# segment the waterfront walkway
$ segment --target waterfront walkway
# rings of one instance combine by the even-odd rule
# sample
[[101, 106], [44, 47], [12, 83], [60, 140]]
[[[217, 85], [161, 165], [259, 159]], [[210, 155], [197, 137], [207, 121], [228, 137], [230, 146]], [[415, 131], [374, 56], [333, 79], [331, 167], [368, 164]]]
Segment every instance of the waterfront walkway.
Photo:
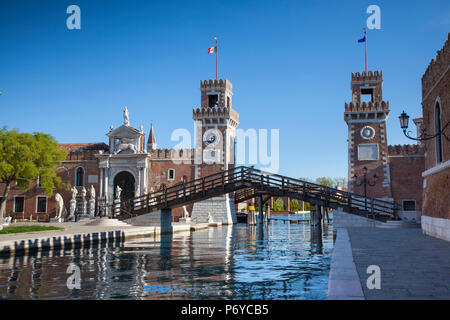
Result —
[[[354, 263], [358, 274], [365, 299], [450, 299], [450, 242], [423, 235], [421, 229], [398, 228], [394, 229], [368, 228], [347, 228]], [[370, 274], [366, 273], [369, 265], [378, 265], [381, 270], [381, 289], [368, 290], [366, 282]]]

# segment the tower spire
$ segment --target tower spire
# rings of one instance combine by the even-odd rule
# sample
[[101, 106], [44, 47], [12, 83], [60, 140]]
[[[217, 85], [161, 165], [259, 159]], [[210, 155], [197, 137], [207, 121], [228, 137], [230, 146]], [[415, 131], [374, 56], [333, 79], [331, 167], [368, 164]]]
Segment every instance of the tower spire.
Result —
[[148, 151], [153, 151], [157, 149], [156, 141], [154, 133], [153, 125], [151, 121], [151, 126], [148, 139], [147, 148]]

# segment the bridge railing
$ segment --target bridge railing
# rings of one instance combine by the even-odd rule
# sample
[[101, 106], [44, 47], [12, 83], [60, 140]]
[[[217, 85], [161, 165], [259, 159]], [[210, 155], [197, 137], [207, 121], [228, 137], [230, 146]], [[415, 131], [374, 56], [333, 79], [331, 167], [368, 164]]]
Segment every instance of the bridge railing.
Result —
[[352, 208], [368, 211], [375, 214], [382, 214], [393, 215], [394, 213], [395, 203], [388, 201], [359, 195], [346, 191], [337, 189], [302, 180], [274, 174], [251, 168], [246, 168], [245, 172], [252, 182], [261, 181], [261, 185], [275, 187], [287, 192], [301, 193], [306, 196], [312, 197], [326, 202], [329, 201], [344, 205], [351, 209]]
[[257, 190], [280, 191], [286, 194], [292, 194], [299, 195], [305, 199], [337, 204], [345, 206], [351, 210], [352, 208], [377, 213], [393, 214], [394, 204], [390, 202], [354, 194], [346, 191], [328, 187], [310, 182], [270, 173], [248, 167], [240, 166], [221, 172], [215, 173], [205, 177], [188, 181], [184, 181], [175, 185], [169, 187], [165, 187], [150, 193], [124, 201], [120, 205], [120, 214], [131, 217], [137, 215], [143, 210], [148, 212], [157, 209], [171, 206], [172, 205], [180, 206], [185, 202], [191, 201], [193, 196], [196, 199], [207, 198], [212, 195], [216, 195], [221, 192], [226, 193], [246, 188], [252, 188]]

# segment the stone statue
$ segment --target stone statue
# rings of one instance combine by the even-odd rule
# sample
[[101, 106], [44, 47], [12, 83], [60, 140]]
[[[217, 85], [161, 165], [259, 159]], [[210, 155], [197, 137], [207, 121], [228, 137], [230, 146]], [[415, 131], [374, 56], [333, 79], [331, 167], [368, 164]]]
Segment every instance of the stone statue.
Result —
[[87, 191], [85, 187], [83, 185], [82, 192], [82, 198], [85, 199], [86, 197]]
[[95, 200], [96, 194], [96, 193], [95, 189], [93, 185], [91, 185], [90, 190], [90, 199], [91, 199]]
[[120, 200], [120, 198], [122, 190], [118, 184], [116, 187], [116, 199]]
[[129, 120], [129, 111], [127, 107], [125, 107], [123, 113], [124, 121], [124, 125], [128, 126], [130, 125]]
[[72, 200], [76, 200], [76, 197], [78, 193], [78, 191], [74, 185], [71, 189], [72, 195]]
[[58, 219], [62, 217], [63, 211], [65, 211], [64, 202], [62, 196], [58, 193], [55, 194], [56, 208], [56, 218]]
[[144, 129], [143, 130], [143, 126], [141, 123], [140, 128], [140, 133], [143, 133]]
[[137, 183], [135, 193], [135, 197], [139, 197], [140, 195], [140, 185], [138, 184]]
[[125, 150], [130, 150], [134, 153], [137, 153], [137, 149], [135, 143], [134, 145], [135, 140], [131, 138], [123, 138], [115, 142], [115, 143], [117, 146], [115, 151], [114, 154], [117, 154]]
[[182, 206], [183, 210], [182, 218], [189, 218], [189, 212], [187, 210], [186, 206]]

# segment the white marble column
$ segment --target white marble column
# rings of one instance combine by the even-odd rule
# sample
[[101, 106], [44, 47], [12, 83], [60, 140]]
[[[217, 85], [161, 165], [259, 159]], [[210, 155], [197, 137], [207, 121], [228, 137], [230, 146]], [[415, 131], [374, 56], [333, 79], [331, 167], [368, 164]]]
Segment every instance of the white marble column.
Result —
[[100, 168], [100, 197], [103, 197], [104, 195], [103, 189], [104, 187], [104, 180], [103, 182], [104, 176], [104, 168]]

